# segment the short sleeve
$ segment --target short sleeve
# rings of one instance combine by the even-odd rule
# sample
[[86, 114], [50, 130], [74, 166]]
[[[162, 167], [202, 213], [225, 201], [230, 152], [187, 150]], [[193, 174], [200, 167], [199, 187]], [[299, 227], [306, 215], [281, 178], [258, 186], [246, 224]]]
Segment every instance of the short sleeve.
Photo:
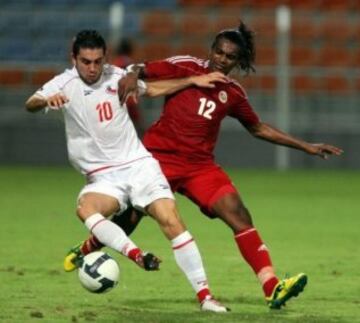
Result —
[[228, 115], [239, 120], [245, 127], [254, 125], [259, 124], [260, 120], [257, 114], [252, 107], [245, 93], [244, 93], [239, 89], [234, 90], [233, 87], [232, 92], [233, 96], [234, 94], [233, 100], [234, 104], [232, 104], [231, 108]]
[[46, 83], [39, 89], [37, 90], [35, 94], [44, 98], [54, 95], [60, 92], [61, 92], [60, 82], [59, 81], [59, 76], [55, 77]]

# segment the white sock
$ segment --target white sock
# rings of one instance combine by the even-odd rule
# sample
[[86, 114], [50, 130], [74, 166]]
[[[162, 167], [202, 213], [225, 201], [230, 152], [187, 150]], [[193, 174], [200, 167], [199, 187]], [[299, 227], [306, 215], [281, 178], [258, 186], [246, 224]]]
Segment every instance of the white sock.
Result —
[[85, 224], [92, 234], [103, 244], [121, 253], [126, 256], [128, 256], [129, 251], [133, 250], [138, 248], [128, 237], [122, 229], [114, 223], [110, 221], [103, 216], [99, 213], [95, 213], [86, 219]]
[[186, 275], [193, 288], [197, 293], [205, 288], [209, 289], [206, 274], [203, 265], [200, 253], [196, 244], [191, 235], [188, 231], [185, 231], [171, 241], [174, 254], [176, 261], [178, 265]]

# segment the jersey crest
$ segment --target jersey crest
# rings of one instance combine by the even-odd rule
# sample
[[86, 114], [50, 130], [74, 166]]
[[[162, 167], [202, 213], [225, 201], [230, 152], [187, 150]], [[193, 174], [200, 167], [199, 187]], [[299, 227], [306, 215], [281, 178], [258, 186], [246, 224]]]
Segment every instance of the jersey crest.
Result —
[[220, 91], [218, 97], [220, 102], [224, 104], [227, 102], [228, 98], [227, 92], [225, 91]]
[[110, 85], [108, 87], [107, 85], [106, 91], [107, 93], [112, 94], [117, 94], [117, 90], [112, 88]]

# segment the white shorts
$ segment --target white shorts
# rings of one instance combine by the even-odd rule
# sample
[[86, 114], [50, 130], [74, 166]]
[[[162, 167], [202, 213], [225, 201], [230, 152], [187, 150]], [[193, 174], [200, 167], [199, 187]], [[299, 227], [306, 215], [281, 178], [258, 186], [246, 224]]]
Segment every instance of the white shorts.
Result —
[[123, 168], [118, 168], [111, 171], [95, 173], [88, 177], [88, 183], [79, 193], [78, 200], [84, 193], [95, 192], [111, 196], [117, 199], [120, 205], [120, 212], [124, 211], [128, 206], [129, 202], [136, 208], [142, 210], [156, 200], [162, 198], [166, 198], [175, 199], [169, 184], [161, 170], [158, 161], [151, 157], [132, 162], [129, 167]]

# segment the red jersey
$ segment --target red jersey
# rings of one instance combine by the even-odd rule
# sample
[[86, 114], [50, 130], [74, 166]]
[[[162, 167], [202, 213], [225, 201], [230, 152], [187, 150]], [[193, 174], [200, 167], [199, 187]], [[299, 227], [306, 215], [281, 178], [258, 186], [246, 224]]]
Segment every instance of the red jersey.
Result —
[[[160, 119], [147, 130], [143, 141], [147, 149], [153, 152], [171, 154], [191, 162], [204, 162], [214, 159], [213, 152], [219, 133], [221, 121], [228, 116], [238, 119], [245, 126], [250, 126], [258, 123], [259, 119], [250, 104], [243, 88], [233, 80], [226, 83], [216, 83], [216, 88], [200, 88], [195, 86], [189, 87], [166, 97], [164, 107]], [[178, 78], [209, 73], [208, 61], [189, 56], [176, 56], [160, 61], [149, 62], [145, 64], [145, 74], [148, 79], [161, 79]]]

